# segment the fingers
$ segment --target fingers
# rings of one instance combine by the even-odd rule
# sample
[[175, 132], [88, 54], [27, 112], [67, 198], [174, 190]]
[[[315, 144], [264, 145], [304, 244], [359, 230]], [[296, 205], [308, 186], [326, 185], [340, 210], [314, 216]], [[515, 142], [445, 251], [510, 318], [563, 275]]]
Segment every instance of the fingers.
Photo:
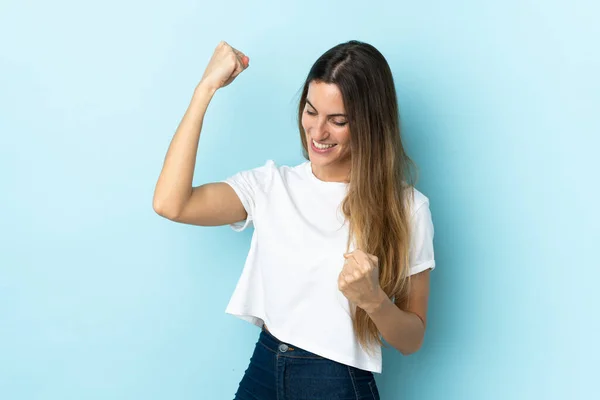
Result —
[[348, 282], [360, 278], [364, 272], [368, 272], [355, 258], [351, 257], [347, 258], [343, 268], [340, 274], [344, 276]]
[[367, 275], [367, 271], [363, 271], [358, 268], [351, 268], [342, 270], [338, 276], [338, 285], [345, 286], [357, 281], [364, 279]]
[[378, 257], [374, 255], [365, 252], [359, 249], [355, 250], [351, 252], [343, 254], [345, 258], [349, 257], [353, 257], [356, 259], [362, 259], [366, 260], [367, 259], [373, 261], [377, 263], [378, 261]]
[[240, 51], [232, 47], [230, 47], [231, 50], [235, 57], [235, 67], [231, 75], [231, 79], [235, 78], [248, 67], [248, 64], [249, 58], [246, 56]]
[[248, 67], [249, 63], [249, 57], [248, 57], [242, 52], [234, 48], [232, 48], [238, 57], [244, 68], [244, 69]]
[[233, 67], [227, 80], [223, 83], [223, 87], [228, 85], [242, 72], [248, 67], [249, 62], [249, 58], [244, 53], [239, 50], [234, 48], [224, 41], [219, 43], [219, 44], [222, 57], [229, 59], [229, 62], [233, 63], [232, 67]]
[[344, 254], [345, 261], [344, 264], [344, 269], [347, 269], [351, 271], [359, 271], [362, 273], [369, 272], [374, 268], [378, 268], [378, 258], [375, 256], [364, 252], [360, 250], [355, 250], [355, 251]]
[[345, 253], [344, 256], [348, 261], [348, 259], [352, 259], [358, 264], [360, 264], [360, 260], [366, 261], [366, 253], [365, 253], [360, 250], [356, 250], [354, 251], [349, 253]]
[[338, 275], [338, 285], [341, 289], [346, 287], [353, 282], [359, 279], [360, 279], [360, 277], [353, 274], [348, 274], [343, 272]]
[[354, 253], [346, 253], [345, 255], [344, 253], [345, 260], [346, 258], [346, 263], [353, 261], [358, 265], [361, 264], [357, 261], [359, 260], [356, 258]]
[[230, 51], [234, 53], [236, 57], [242, 68], [243, 69], [247, 68], [249, 64], [249, 57], [248, 57], [241, 51], [228, 44], [226, 41], [221, 41], [218, 46], [223, 47], [225, 47]]

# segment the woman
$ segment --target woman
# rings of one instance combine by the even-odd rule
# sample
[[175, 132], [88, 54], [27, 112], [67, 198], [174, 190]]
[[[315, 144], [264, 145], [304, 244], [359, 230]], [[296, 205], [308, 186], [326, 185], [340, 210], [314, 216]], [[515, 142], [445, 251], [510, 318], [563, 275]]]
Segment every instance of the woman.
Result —
[[295, 166], [280, 166], [270, 159], [263, 166], [238, 173], [224, 180], [191, 188], [198, 142], [205, 112], [214, 93], [231, 82], [249, 66], [249, 57], [223, 41], [218, 45], [195, 92], [190, 105], [171, 142], [154, 194], [154, 208], [158, 214], [174, 221], [205, 226], [229, 225], [238, 232], [254, 224], [251, 247], [241, 276], [226, 311], [262, 328], [248, 367], [237, 390], [235, 399], [379, 399], [373, 372], [382, 373], [381, 350], [382, 338], [404, 355], [418, 351], [425, 333], [430, 271], [435, 267], [433, 247], [433, 228], [428, 198], [415, 189], [410, 167], [412, 162], [404, 151], [400, 135], [398, 108], [392, 74], [384, 57], [371, 45], [354, 40], [336, 46], [323, 54], [312, 67], [304, 84], [298, 111], [299, 128], [305, 162]]

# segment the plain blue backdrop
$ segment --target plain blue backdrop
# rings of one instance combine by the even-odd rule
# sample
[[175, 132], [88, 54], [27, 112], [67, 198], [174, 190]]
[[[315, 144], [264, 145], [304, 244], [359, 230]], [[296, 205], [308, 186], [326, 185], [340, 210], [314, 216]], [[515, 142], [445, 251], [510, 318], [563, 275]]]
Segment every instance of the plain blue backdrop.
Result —
[[418, 188], [430, 198], [434, 222], [437, 269], [433, 272], [428, 331], [422, 350], [406, 358], [391, 348], [384, 351], [383, 374], [376, 376], [383, 398], [423, 400], [597, 399], [599, 262], [593, 251], [598, 247], [600, 72], [598, 3], [590, 1], [429, 1], [425, 2], [303, 1], [153, 2], [128, 0], [99, 2], [2, 0], [0, 12], [0, 400], [231, 399], [248, 363], [259, 329], [224, 313], [249, 248], [251, 231], [237, 234], [227, 227], [192, 227], [164, 220], [152, 211], [152, 193], [169, 143], [217, 42], [224, 39], [250, 56], [250, 67], [233, 84], [218, 92], [209, 108], [200, 141], [194, 184], [216, 181], [274, 158], [280, 165], [303, 162], [295, 119], [298, 91], [311, 65], [321, 53], [340, 42], [357, 38], [375, 45], [386, 57], [395, 76], [406, 148], [421, 169]]

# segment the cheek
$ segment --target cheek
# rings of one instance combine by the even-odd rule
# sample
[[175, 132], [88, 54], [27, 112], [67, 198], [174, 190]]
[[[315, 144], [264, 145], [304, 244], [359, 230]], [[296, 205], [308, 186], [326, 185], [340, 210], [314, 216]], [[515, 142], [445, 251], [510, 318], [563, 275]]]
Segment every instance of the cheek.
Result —
[[309, 123], [308, 125], [308, 120], [305, 115], [304, 113], [301, 120], [301, 122], [302, 126], [306, 133], [307, 132], [308, 132], [310, 128]]
[[344, 129], [346, 130], [341, 131], [339, 135], [339, 142], [345, 144], [343, 145], [349, 146], [350, 144], [350, 133], [349, 129]]

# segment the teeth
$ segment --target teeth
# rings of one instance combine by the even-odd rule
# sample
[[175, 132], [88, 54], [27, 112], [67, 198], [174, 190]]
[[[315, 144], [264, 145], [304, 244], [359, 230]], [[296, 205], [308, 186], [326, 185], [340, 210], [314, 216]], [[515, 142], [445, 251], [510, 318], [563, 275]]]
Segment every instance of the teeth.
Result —
[[327, 149], [334, 146], [334, 144], [328, 145], [323, 145], [318, 143], [314, 141], [314, 139], [313, 138], [313, 142], [316, 148], [321, 149]]

